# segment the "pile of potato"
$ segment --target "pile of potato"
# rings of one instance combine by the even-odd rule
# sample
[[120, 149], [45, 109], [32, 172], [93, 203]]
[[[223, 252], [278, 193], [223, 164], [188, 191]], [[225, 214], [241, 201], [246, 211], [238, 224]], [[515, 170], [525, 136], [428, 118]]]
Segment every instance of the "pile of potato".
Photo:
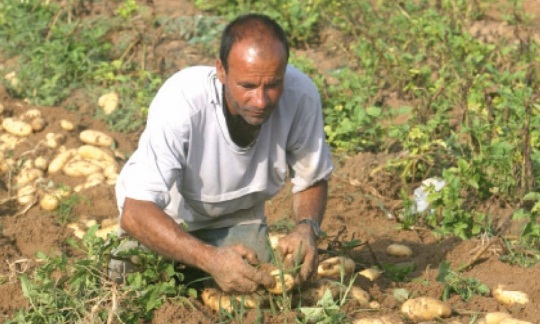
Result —
[[[47, 132], [47, 123], [40, 109], [30, 109], [17, 115], [5, 116], [4, 107], [0, 107], [0, 174], [4, 179], [8, 179], [8, 187], [10, 191], [16, 192], [16, 201], [22, 206], [27, 206], [39, 202], [40, 207], [45, 210], [52, 211], [56, 210], [61, 200], [66, 198], [73, 194], [98, 185], [114, 186], [118, 176], [119, 168], [118, 160], [126, 159], [123, 155], [113, 148], [115, 143], [112, 137], [100, 131], [88, 129], [78, 132], [79, 126], [68, 120], [63, 119], [59, 121], [61, 132]], [[56, 174], [63, 174], [79, 180], [79, 184], [71, 188], [55, 181]], [[64, 145], [67, 139], [76, 136], [81, 144], [77, 147], [68, 148]], [[19, 156], [13, 156], [12, 151], [20, 145], [28, 145], [28, 150]], [[32, 135], [32, 140], [38, 145], [30, 144], [28, 139]]]

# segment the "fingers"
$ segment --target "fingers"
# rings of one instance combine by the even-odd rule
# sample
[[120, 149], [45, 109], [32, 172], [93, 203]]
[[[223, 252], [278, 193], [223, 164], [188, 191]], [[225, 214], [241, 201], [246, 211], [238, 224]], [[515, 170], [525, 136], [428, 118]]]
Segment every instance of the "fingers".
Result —
[[316, 253], [310, 252], [312, 253], [307, 253], [301, 268], [300, 271], [300, 278], [302, 282], [309, 280], [315, 273], [318, 265], [318, 257], [317, 253]]
[[251, 265], [256, 265], [260, 264], [258, 257], [255, 251], [243, 245], [234, 245], [233, 247], [242, 257], [244, 259]]

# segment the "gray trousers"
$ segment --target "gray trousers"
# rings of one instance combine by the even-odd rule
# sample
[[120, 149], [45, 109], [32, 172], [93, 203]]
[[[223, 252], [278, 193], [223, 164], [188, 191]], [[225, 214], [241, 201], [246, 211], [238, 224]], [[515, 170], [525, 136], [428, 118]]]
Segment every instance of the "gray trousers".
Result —
[[[268, 237], [268, 228], [266, 224], [241, 224], [229, 227], [213, 229], [204, 229], [190, 232], [191, 235], [208, 244], [214, 246], [227, 246], [241, 244], [253, 250], [257, 253], [258, 258], [261, 263], [266, 263], [271, 261], [270, 247]], [[109, 263], [109, 278], [119, 283], [124, 282], [126, 275], [132, 272], [134, 267], [132, 263], [126, 260], [115, 259], [114, 256]], [[134, 240], [128, 240], [121, 243], [114, 253], [116, 253], [138, 248], [146, 249], [146, 247]]]

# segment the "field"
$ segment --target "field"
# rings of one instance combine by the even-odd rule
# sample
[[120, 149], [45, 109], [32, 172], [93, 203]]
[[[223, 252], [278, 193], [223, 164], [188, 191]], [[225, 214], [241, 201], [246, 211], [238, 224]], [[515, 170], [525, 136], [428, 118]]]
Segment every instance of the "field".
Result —
[[[0, 88], [1, 120], [20, 116], [32, 109], [39, 111], [45, 123], [24, 136], [10, 138], [5, 123], [0, 129], [0, 319], [7, 322], [56, 323], [60, 322], [237, 323], [294, 323], [298, 322], [351, 323], [367, 318], [379, 319], [381, 323], [415, 323], [399, 312], [404, 300], [426, 295], [444, 301], [452, 310], [451, 316], [423, 321], [433, 323], [480, 323], [488, 312], [505, 312], [520, 320], [540, 324], [540, 236], [538, 183], [540, 179], [540, 52], [540, 1], [342, 1], [268, 1], [251, 4], [224, 0], [208, 1], [166, 0], [132, 1], [5, 1], [0, 6]], [[320, 240], [321, 260], [337, 255], [346, 255], [355, 261], [355, 273], [374, 266], [383, 274], [373, 282], [359, 275], [335, 279], [338, 284], [363, 288], [379, 306], [360, 305], [345, 294], [316, 301], [300, 300], [292, 295], [274, 296], [270, 305], [253, 310], [237, 307], [229, 314], [213, 312], [200, 301], [200, 282], [192, 282], [196, 274], [150, 253], [139, 256], [146, 266], [129, 285], [119, 287], [106, 279], [105, 266], [116, 239], [108, 242], [92, 234], [93, 230], [113, 224], [117, 216], [113, 175], [95, 185], [73, 191], [86, 177], [46, 171], [29, 181], [37, 191], [19, 203], [22, 170], [38, 157], [52, 158], [61, 151], [82, 147], [80, 133], [88, 129], [101, 131], [113, 137], [115, 143], [104, 148], [119, 168], [136, 148], [149, 101], [162, 81], [177, 70], [195, 64], [213, 65], [220, 29], [231, 15], [251, 8], [282, 18], [293, 45], [292, 63], [311, 75], [322, 93], [328, 142], [332, 145], [336, 169], [330, 181], [328, 206], [322, 228], [326, 236]], [[273, 232], [285, 233], [293, 225], [290, 187], [286, 188], [267, 204], [267, 218]], [[428, 209], [416, 212], [414, 193], [425, 179], [445, 180], [444, 188], [430, 191]], [[528, 303], [504, 304], [493, 297], [498, 285], [528, 294]], [[72, 191], [59, 199], [59, 207], [47, 212], [37, 198], [59, 190]], [[108, 115], [98, 103], [100, 96], [115, 91], [119, 97], [119, 107]], [[386, 248], [394, 242], [409, 246], [413, 254], [402, 257], [388, 255]], [[72, 223], [89, 235], [77, 239]], [[61, 126], [62, 119], [74, 124], [73, 131]], [[49, 132], [56, 134], [57, 145], [50, 144]]]

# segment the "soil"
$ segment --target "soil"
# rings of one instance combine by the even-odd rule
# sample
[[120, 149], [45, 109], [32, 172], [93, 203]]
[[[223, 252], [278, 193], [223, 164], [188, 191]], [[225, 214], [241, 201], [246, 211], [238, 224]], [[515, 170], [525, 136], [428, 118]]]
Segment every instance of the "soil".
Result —
[[[335, 155], [336, 170], [330, 181], [328, 206], [322, 227], [328, 237], [320, 242], [321, 249], [329, 251], [341, 249], [344, 243], [359, 240], [360, 244], [348, 252], [356, 264], [356, 270], [378, 265], [411, 263], [415, 266], [407, 282], [395, 283], [385, 274], [373, 282], [359, 277], [354, 284], [369, 292], [372, 299], [380, 303], [380, 309], [369, 311], [352, 303], [345, 306], [348, 318], [384, 318], [390, 323], [406, 323], [399, 311], [401, 303], [394, 295], [395, 288], [404, 288], [413, 296], [428, 296], [440, 299], [444, 286], [436, 280], [440, 263], [447, 259], [453, 269], [474, 261], [462, 274], [466, 277], [474, 278], [492, 288], [504, 283], [508, 289], [526, 292], [531, 300], [528, 304], [520, 306], [504, 306], [490, 296], [475, 295], [469, 302], [454, 294], [447, 302], [454, 311], [451, 318], [436, 322], [445, 323], [471, 323], [485, 312], [505, 311], [518, 319], [540, 324], [540, 284], [540, 265], [524, 268], [503, 263], [499, 258], [504, 249], [501, 240], [496, 237], [480, 237], [469, 240], [436, 237], [428, 229], [400, 230], [396, 218], [401, 208], [401, 182], [399, 178], [379, 167], [400, 153], [361, 153], [353, 156]], [[24, 272], [29, 273], [36, 267], [35, 252], [58, 253], [67, 249], [66, 240], [74, 232], [59, 223], [58, 217], [35, 204], [21, 206], [11, 199], [15, 194], [9, 173], [3, 172], [0, 179], [7, 187], [0, 189], [0, 319], [9, 319], [16, 310], [29, 306], [21, 291], [17, 275]], [[139, 133], [126, 134], [109, 132], [105, 123], [95, 118], [94, 106], [83, 102], [88, 99], [76, 93], [65, 102], [78, 102], [79, 111], [66, 110], [64, 104], [57, 107], [36, 107], [10, 96], [4, 88], [0, 88], [0, 102], [5, 108], [4, 116], [17, 115], [32, 108], [40, 109], [47, 123], [46, 129], [25, 138], [14, 150], [14, 157], [31, 156], [53, 153], [42, 149], [40, 145], [48, 132], [63, 133], [67, 136], [66, 149], [81, 146], [77, 133], [84, 129], [102, 130], [114, 138], [121, 155], [128, 156], [136, 147]], [[199, 64], [212, 64], [214, 58], [189, 46], [185, 41], [161, 39], [148, 61], [164, 67], [163, 73], [169, 75], [174, 71], [188, 65]], [[80, 192], [87, 198], [74, 207], [71, 220], [94, 219], [99, 222], [118, 217], [113, 187], [103, 184]], [[156, 312], [153, 323], [215, 323], [219, 318], [197, 300], [192, 300], [193, 308], [169, 301]], [[278, 196], [268, 202], [266, 210], [269, 224], [281, 224], [292, 217], [291, 189], [288, 185]], [[149, 7], [155, 15], [170, 15], [174, 11], [179, 16], [198, 13], [187, 0], [154, 0]], [[313, 48], [305, 53], [317, 59], [323, 71], [340, 63], [329, 51], [332, 45], [330, 36], [325, 44], [324, 38], [320, 48]], [[505, 28], [495, 8], [485, 22], [476, 24], [472, 29], [481, 37], [498, 34]], [[413, 249], [411, 257], [395, 257], [387, 255], [386, 248], [390, 243], [402, 243]], [[490, 212], [500, 228], [504, 228], [513, 210], [504, 207], [491, 207]], [[61, 174], [46, 174], [47, 179], [73, 187], [82, 181], [78, 178], [71, 178]], [[540, 5], [537, 0], [523, 1], [529, 13], [536, 14], [536, 26], [540, 26]], [[263, 318], [264, 323], [294, 322], [291, 314]], [[72, 132], [63, 131], [58, 124], [61, 119], [67, 119], [80, 126]], [[106, 4], [95, 3], [90, 14], [103, 14], [111, 12]], [[250, 323], [257, 319], [255, 312], [248, 312], [243, 322]], [[6, 69], [14, 62], [0, 57], [0, 64]], [[153, 36], [159, 38], [158, 31], [149, 31]], [[331, 255], [322, 253], [321, 260]], [[122, 157], [116, 161], [123, 164]]]

